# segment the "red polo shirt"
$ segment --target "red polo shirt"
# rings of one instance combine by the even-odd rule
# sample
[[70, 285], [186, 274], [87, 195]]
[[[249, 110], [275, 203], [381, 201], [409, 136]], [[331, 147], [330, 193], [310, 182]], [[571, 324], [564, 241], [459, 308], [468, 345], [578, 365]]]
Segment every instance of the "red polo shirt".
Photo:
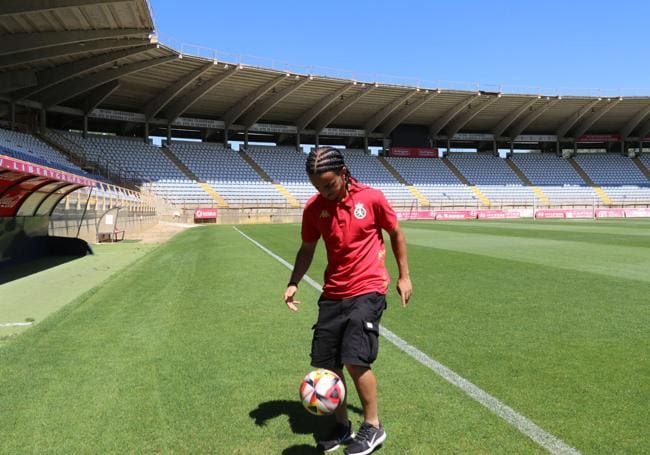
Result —
[[322, 236], [326, 247], [328, 263], [324, 276], [325, 280], [323, 293], [326, 298], [338, 300], [372, 292], [386, 293], [390, 278], [385, 266], [386, 251], [381, 230], [392, 231], [397, 227], [397, 216], [381, 191], [368, 187], [352, 179], [346, 198], [342, 202], [330, 201], [318, 194], [309, 199], [304, 209], [302, 223], [302, 241], [309, 243], [315, 242]]

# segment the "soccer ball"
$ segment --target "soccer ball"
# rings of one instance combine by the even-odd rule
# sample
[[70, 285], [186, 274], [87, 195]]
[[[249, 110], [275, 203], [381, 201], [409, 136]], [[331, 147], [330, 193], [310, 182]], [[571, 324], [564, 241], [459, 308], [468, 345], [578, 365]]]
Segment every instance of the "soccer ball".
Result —
[[345, 399], [345, 387], [342, 379], [335, 373], [326, 369], [316, 369], [305, 376], [300, 385], [300, 395], [301, 401], [305, 409], [312, 414], [319, 416], [332, 414]]

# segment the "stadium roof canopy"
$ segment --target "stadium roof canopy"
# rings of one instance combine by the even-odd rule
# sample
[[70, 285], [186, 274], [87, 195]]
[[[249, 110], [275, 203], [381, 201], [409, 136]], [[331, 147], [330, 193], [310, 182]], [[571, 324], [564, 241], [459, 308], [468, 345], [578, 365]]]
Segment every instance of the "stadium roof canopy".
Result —
[[650, 135], [650, 97], [611, 98], [448, 90], [443, 87], [411, 87], [287, 72], [183, 54], [158, 42], [150, 9], [147, 0], [3, 0], [0, 8], [0, 116], [10, 120], [47, 111], [48, 125], [75, 128], [90, 121], [94, 129], [103, 128], [124, 133], [152, 134], [170, 128], [207, 137], [240, 137], [246, 132], [279, 140], [294, 137], [368, 138], [376, 143], [402, 125], [413, 125], [426, 130], [433, 141], [457, 140], [511, 142], [517, 140], [575, 142], [599, 137], [605, 141], [637, 141]]

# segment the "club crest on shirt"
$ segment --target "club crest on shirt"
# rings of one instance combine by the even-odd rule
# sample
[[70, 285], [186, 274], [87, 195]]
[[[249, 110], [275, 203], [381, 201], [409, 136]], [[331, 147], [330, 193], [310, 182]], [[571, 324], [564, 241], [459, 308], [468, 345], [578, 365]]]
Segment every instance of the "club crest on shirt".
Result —
[[320, 214], [320, 218], [328, 218], [330, 215], [328, 211], [326, 210], [322, 210]]
[[364, 203], [358, 203], [356, 204], [355, 205], [354, 212], [354, 216], [358, 219], [360, 220], [365, 218], [367, 213], [367, 212], [363, 204]]

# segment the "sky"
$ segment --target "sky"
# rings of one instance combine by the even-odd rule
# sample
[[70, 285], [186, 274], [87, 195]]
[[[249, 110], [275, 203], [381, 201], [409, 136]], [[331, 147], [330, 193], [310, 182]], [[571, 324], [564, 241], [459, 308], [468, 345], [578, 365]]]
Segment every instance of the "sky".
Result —
[[427, 88], [478, 89], [508, 93], [539, 93], [547, 95], [650, 95], [650, 35], [647, 24], [650, 17], [650, 1], [547, 0], [543, 1], [491, 1], [465, 0], [432, 1], [334, 0], [317, 2], [306, 0], [236, 0], [150, 0], [156, 26], [161, 42], [186, 53], [204, 56], [216, 56], [219, 60], [289, 70], [301, 73], [350, 78], [366, 82], [393, 83]]

